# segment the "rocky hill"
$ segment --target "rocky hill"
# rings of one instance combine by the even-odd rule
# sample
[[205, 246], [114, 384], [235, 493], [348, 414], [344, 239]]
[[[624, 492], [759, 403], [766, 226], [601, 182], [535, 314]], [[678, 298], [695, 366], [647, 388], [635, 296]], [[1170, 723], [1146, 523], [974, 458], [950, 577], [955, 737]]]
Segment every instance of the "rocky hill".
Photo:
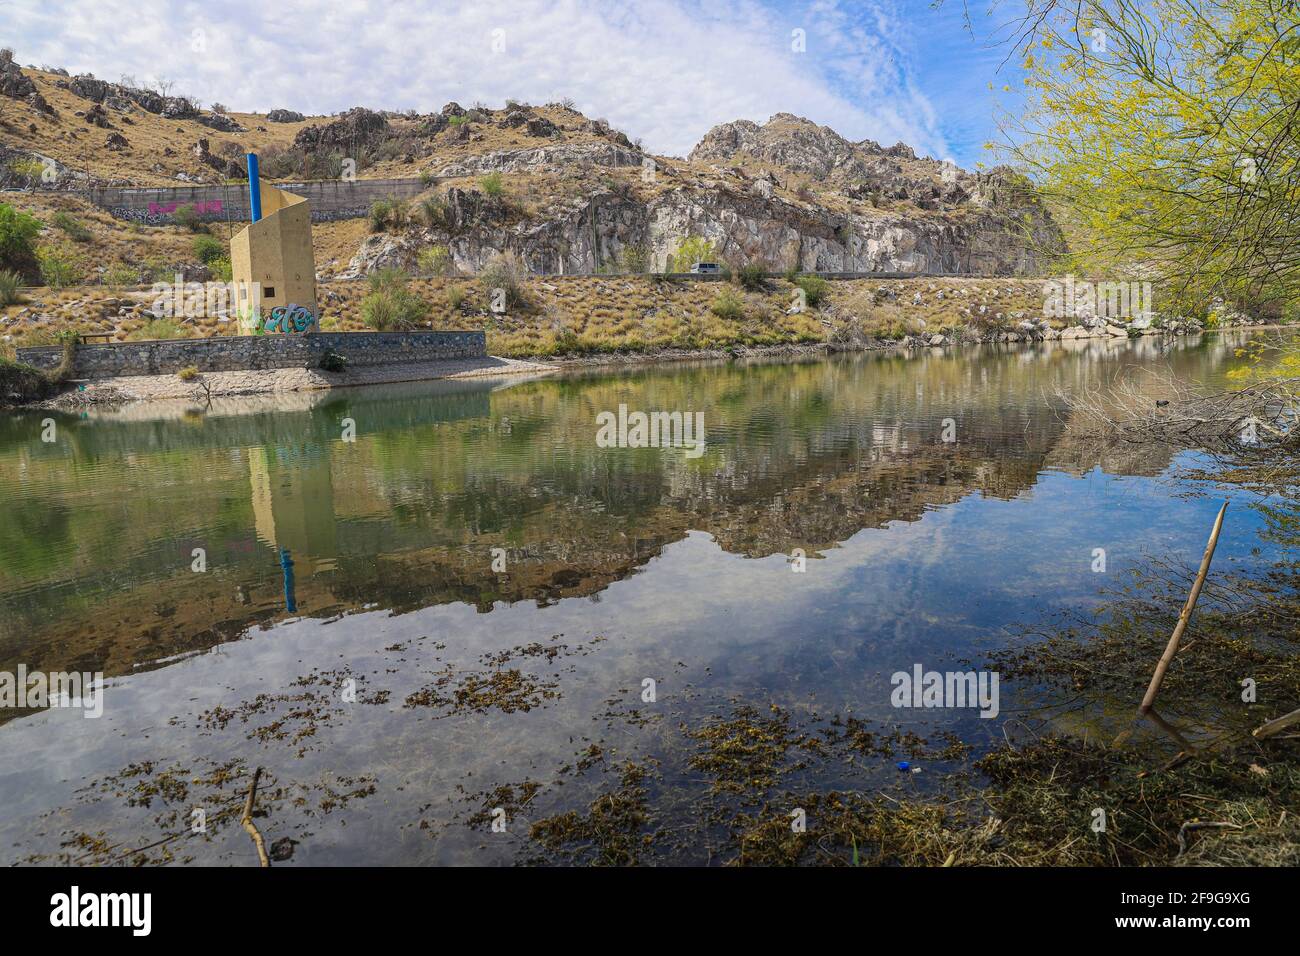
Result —
[[316, 229], [321, 276], [360, 276], [385, 265], [417, 269], [422, 250], [445, 246], [448, 268], [474, 273], [499, 251], [513, 250], [532, 271], [555, 273], [633, 272], [661, 268], [683, 239], [696, 236], [712, 243], [715, 257], [734, 265], [759, 262], [774, 270], [933, 272], [981, 275], [1038, 274], [1061, 243], [1059, 232], [1029, 186], [1005, 167], [975, 174], [913, 153], [905, 144], [884, 148], [870, 141], [854, 143], [805, 119], [781, 112], [762, 125], [743, 120], [714, 127], [685, 159], [651, 155], [621, 132], [562, 103], [535, 106], [512, 102], [499, 109], [451, 103], [432, 112], [397, 114], [358, 108], [331, 117], [307, 117], [283, 107], [268, 114], [241, 113], [133, 83], [26, 68], [0, 53], [0, 178], [11, 187], [53, 188], [72, 196], [87, 186], [115, 183], [148, 186], [225, 182], [243, 175], [240, 158], [249, 149], [261, 153], [263, 174], [274, 179], [420, 177], [429, 188], [418, 200], [396, 205], [368, 234], [349, 223], [321, 223]]

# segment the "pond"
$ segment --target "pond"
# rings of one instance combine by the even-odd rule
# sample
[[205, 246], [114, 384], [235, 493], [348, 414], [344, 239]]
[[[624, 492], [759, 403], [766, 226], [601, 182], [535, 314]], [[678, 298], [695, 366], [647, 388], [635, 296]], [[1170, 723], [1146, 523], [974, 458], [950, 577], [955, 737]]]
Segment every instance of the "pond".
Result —
[[[1010, 634], [1063, 612], [1084, 613], [1154, 555], [1195, 565], [1223, 495], [1174, 474], [1196, 454], [1146, 446], [1100, 457], [1073, 434], [1062, 396], [1140, 369], [1167, 371], [1185, 382], [1222, 382], [1244, 334], [842, 356], [807, 361], [714, 363], [578, 372], [543, 379], [432, 383], [184, 404], [142, 404], [70, 415], [29, 411], [0, 419], [0, 672], [103, 674], [97, 705], [0, 709], [0, 834], [4, 862], [257, 864], [241, 815], [254, 768], [262, 768], [255, 820], [278, 864], [728, 863], [738, 856], [737, 822], [800, 815], [789, 793], [868, 789], [902, 795], [927, 791], [997, 741], [1027, 705], [1015, 681], [1001, 681], [994, 706], [898, 706], [896, 673], [977, 671]], [[598, 416], [675, 411], [702, 423], [702, 443], [643, 448], [599, 434]], [[1256, 514], [1245, 504], [1234, 509], [1215, 566], [1251, 573], [1277, 558]]]

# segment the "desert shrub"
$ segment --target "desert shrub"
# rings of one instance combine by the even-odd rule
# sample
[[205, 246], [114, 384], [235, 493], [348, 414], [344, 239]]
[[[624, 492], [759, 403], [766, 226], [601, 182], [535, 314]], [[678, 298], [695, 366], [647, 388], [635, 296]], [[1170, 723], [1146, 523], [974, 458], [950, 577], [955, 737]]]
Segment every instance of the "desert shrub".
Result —
[[207, 227], [200, 218], [193, 205], [185, 204], [177, 207], [171, 216], [174, 223], [195, 233], [207, 231]]
[[345, 371], [347, 363], [346, 357], [336, 352], [329, 350], [324, 353], [319, 362], [319, 367], [324, 371], [335, 373], [340, 373]]
[[37, 400], [46, 396], [50, 390], [50, 381], [42, 372], [34, 367], [0, 356], [0, 404], [13, 400], [21, 402]]
[[172, 282], [177, 271], [174, 264], [159, 258], [151, 258], [145, 262], [145, 269], [150, 282]]
[[449, 126], [456, 127], [467, 123], [470, 121], [468, 116], [453, 116], [448, 119]]
[[724, 286], [711, 301], [709, 308], [713, 314], [725, 320], [734, 321], [744, 318], [745, 304], [741, 296], [735, 289]]
[[752, 262], [741, 266], [734, 274], [736, 281], [745, 289], [751, 291], [761, 291], [765, 285], [765, 274], [767, 270], [766, 264], [762, 262]]
[[572, 328], [564, 328], [555, 333], [553, 350], [555, 354], [573, 354], [585, 351], [584, 344], [580, 336]]
[[137, 341], [175, 339], [188, 337], [188, 331], [172, 319], [166, 318], [156, 318], [149, 321], [144, 325], [128, 334], [127, 339]]
[[821, 304], [827, 297], [829, 290], [829, 282], [824, 277], [813, 275], [800, 275], [795, 280], [795, 285], [804, 291], [806, 304], [811, 307], [815, 307]]
[[395, 218], [395, 208], [392, 200], [379, 200], [372, 204], [369, 215], [369, 225], [371, 232], [376, 233], [385, 231], [396, 225]]
[[225, 255], [225, 248], [221, 240], [212, 235], [197, 235], [192, 242], [192, 248], [195, 255], [202, 263], [209, 264]]
[[46, 376], [49, 382], [56, 385], [66, 382], [72, 375], [74, 369], [77, 347], [80, 342], [80, 330], [73, 328], [66, 328], [54, 334], [55, 344], [59, 345], [61, 349], [60, 363], [55, 370]]
[[640, 244], [631, 244], [624, 247], [620, 255], [620, 264], [623, 271], [635, 274], [643, 274], [649, 271], [651, 259], [651, 254], [649, 248]]
[[233, 269], [229, 258], [223, 256], [215, 259], [208, 263], [213, 279], [222, 282], [230, 282], [233, 278]]
[[450, 307], [454, 310], [459, 310], [467, 298], [467, 291], [464, 286], [459, 285], [448, 287], [447, 294], [447, 300]]
[[35, 243], [42, 227], [41, 222], [32, 216], [17, 210], [12, 206], [0, 203], [0, 268], [12, 270], [26, 276], [34, 276], [36, 271]]
[[51, 224], [65, 232], [74, 241], [83, 243], [90, 242], [93, 237], [91, 232], [87, 227], [74, 217], [64, 212], [58, 212], [52, 217]]
[[418, 206], [418, 215], [421, 222], [428, 228], [449, 228], [449, 223], [446, 201], [440, 197], [432, 196], [423, 200]]
[[20, 298], [19, 290], [23, 279], [17, 272], [10, 270], [0, 270], [0, 307], [16, 304]]
[[182, 381], [188, 382], [196, 379], [200, 373], [196, 366], [191, 365], [183, 368], [177, 372], [177, 377]]
[[442, 245], [434, 245], [421, 250], [418, 256], [417, 261], [421, 272], [429, 275], [444, 276], [451, 274], [455, 269], [449, 249]]
[[101, 280], [104, 285], [117, 289], [138, 284], [140, 280], [140, 270], [136, 267], [121, 263], [116, 263], [105, 270]]
[[502, 175], [498, 172], [493, 171], [480, 178], [479, 185], [483, 193], [488, 196], [494, 197], [501, 196], [505, 190], [504, 181]]
[[494, 256], [485, 266], [480, 273], [480, 280], [491, 304], [504, 298], [503, 304], [507, 309], [524, 308], [529, 303], [522, 286], [527, 271], [522, 262], [515, 253], [508, 251]]
[[42, 281], [52, 289], [58, 290], [77, 283], [82, 279], [82, 271], [80, 261], [71, 251], [61, 246], [42, 245], [36, 252]]
[[361, 310], [362, 320], [366, 327], [378, 331], [388, 331], [408, 329], [418, 324], [428, 315], [429, 304], [409, 290], [407, 275], [400, 270], [388, 269], [370, 275], [369, 284], [370, 292], [362, 302]]

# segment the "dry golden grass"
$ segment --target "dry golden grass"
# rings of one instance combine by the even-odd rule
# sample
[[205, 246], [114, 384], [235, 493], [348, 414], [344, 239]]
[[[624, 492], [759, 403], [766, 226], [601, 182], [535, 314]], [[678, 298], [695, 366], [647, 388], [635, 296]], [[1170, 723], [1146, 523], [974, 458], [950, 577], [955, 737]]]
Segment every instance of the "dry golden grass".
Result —
[[[1007, 279], [935, 279], [833, 281], [822, 307], [788, 315], [794, 290], [784, 279], [770, 279], [764, 292], [749, 292], [712, 282], [669, 282], [646, 276], [530, 277], [524, 284], [528, 307], [505, 314], [492, 314], [482, 284], [474, 277], [412, 279], [409, 289], [431, 305], [425, 327], [437, 330], [484, 330], [491, 354], [515, 357], [650, 352], [666, 349], [693, 350], [820, 343], [835, 339], [842, 324], [854, 319], [865, 337], [890, 340], [915, 331], [946, 331], [963, 326], [988, 329], [999, 311], [1004, 325], [1012, 326], [1019, 316], [1040, 316], [1043, 303], [1038, 283]], [[129, 296], [101, 288], [79, 288], [35, 295], [50, 320], [32, 321], [32, 311], [17, 321], [12, 308], [3, 328], [15, 344], [30, 344], [62, 327], [111, 332], [116, 340], [148, 337], [148, 318], [135, 313], [121, 318], [97, 307], [101, 301], [129, 298], [146, 305], [152, 297], [146, 289]], [[322, 281], [317, 288], [324, 330], [363, 331], [361, 305], [369, 290], [365, 280]], [[180, 334], [200, 336], [237, 334], [236, 324], [209, 317], [178, 322]], [[721, 288], [732, 289], [744, 306], [736, 319], [722, 319], [709, 308]], [[916, 292], [923, 296], [920, 305], [912, 302]], [[986, 308], [984, 325], [977, 309]]]
[[228, 115], [249, 129], [247, 133], [226, 135], [192, 120], [171, 120], [136, 109], [129, 114], [130, 124], [119, 118], [122, 114], [109, 110], [110, 120], [130, 145], [118, 153], [103, 148], [110, 131], [87, 123], [74, 113], [88, 110], [93, 103], [55, 85], [65, 77], [34, 70], [23, 70], [58, 114], [55, 119], [39, 113], [25, 103], [6, 100], [3, 117], [6, 123], [0, 130], [7, 142], [52, 157], [73, 168], [104, 179], [128, 180], [139, 185], [179, 185], [175, 175], [181, 172], [213, 182], [219, 181], [216, 171], [200, 162], [191, 151], [199, 138], [207, 138], [212, 153], [219, 153], [222, 142], [236, 142], [243, 151], [289, 146], [298, 130], [314, 121], [292, 124], [268, 123], [263, 115], [232, 112]]
[[[114, 218], [106, 211], [71, 194], [39, 192], [5, 193], [4, 202], [41, 220], [46, 227], [37, 243], [65, 244], [82, 261], [83, 271], [92, 280], [95, 267], [156, 262], [180, 263], [197, 261], [192, 246], [194, 233], [180, 226], [145, 226]], [[75, 242], [52, 223], [59, 213], [70, 216], [87, 228], [91, 235], [89, 242]], [[225, 224], [214, 224], [211, 231], [220, 238], [226, 239]]]
[[[65, 77], [37, 70], [24, 70], [58, 115], [52, 119], [20, 101], [4, 100], [0, 131], [6, 142], [50, 156], [73, 168], [103, 179], [128, 180], [137, 185], [176, 186], [178, 172], [210, 182], [221, 182], [218, 172], [196, 159], [192, 149], [200, 138], [208, 139], [210, 151], [221, 156], [224, 144], [236, 144], [239, 153], [290, 147], [297, 133], [307, 126], [332, 122], [332, 116], [309, 116], [297, 123], [270, 123], [265, 115], [232, 111], [227, 114], [248, 130], [242, 133], [222, 133], [193, 120], [169, 120], [137, 108], [128, 113], [129, 123], [117, 111], [109, 110], [110, 122], [131, 144], [118, 153], [103, 148], [110, 131], [90, 124], [74, 114], [90, 109], [93, 103], [57, 86]], [[488, 121], [469, 124], [469, 140], [461, 142], [447, 130], [432, 139], [433, 153], [431, 157], [394, 158], [375, 162], [361, 171], [366, 178], [409, 177], [470, 156], [501, 150], [532, 149], [553, 144], [553, 140], [529, 136], [523, 128], [504, 128], [496, 124], [507, 112], [504, 108], [487, 111]], [[560, 131], [560, 142], [605, 142], [599, 135], [582, 128], [587, 117], [559, 106], [533, 106], [530, 114], [550, 120]], [[390, 116], [390, 125], [396, 133], [416, 127], [419, 121]], [[440, 109], [442, 104], [428, 104], [428, 111]], [[384, 104], [364, 104], [380, 110]]]

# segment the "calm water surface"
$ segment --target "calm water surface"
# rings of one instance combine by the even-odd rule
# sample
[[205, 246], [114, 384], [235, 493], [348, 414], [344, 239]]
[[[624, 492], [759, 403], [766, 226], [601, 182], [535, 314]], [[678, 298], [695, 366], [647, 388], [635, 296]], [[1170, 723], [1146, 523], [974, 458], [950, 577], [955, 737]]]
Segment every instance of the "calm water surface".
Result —
[[[548, 843], [531, 826], [569, 811], [590, 824], [603, 798], [633, 796], [632, 859], [705, 863], [727, 859], [729, 835], [710, 813], [745, 802], [726, 767], [727, 746], [745, 747], [743, 726], [720, 753], [697, 734], [747, 714], [827, 736], [852, 717], [897, 740], [892, 750], [845, 760], [812, 747], [787, 770], [804, 788], [925, 788], [1001, 737], [1003, 720], [1017, 713], [1017, 687], [1001, 685], [1001, 715], [891, 707], [892, 672], [973, 667], [1016, 628], [1098, 603], [1098, 593], [1154, 554], [1197, 560], [1219, 499], [1171, 474], [1192, 455], [1156, 449], [1100, 458], [1073, 434], [1057, 393], [1098, 385], [1134, 365], [1171, 371], [1184, 380], [1221, 382], [1243, 337], [1206, 338], [836, 358], [810, 362], [680, 367], [520, 381], [421, 385], [56, 415], [57, 441], [41, 441], [43, 413], [0, 417], [0, 671], [103, 671], [107, 684], [100, 720], [73, 709], [0, 711], [0, 843], [3, 861], [255, 863], [237, 814], [253, 767], [263, 767], [259, 827], [296, 864], [600, 861], [593, 833]], [[618, 408], [704, 412], [707, 449], [695, 459], [676, 449], [598, 448], [595, 416]], [[1250, 572], [1273, 558], [1249, 508], [1239, 508], [1217, 564]], [[494, 808], [505, 810], [506, 832], [491, 830]], [[356, 441], [342, 440], [344, 419], [355, 421]], [[1105, 549], [1106, 573], [1093, 572], [1097, 548]], [[900, 758], [925, 772], [899, 774]]]

